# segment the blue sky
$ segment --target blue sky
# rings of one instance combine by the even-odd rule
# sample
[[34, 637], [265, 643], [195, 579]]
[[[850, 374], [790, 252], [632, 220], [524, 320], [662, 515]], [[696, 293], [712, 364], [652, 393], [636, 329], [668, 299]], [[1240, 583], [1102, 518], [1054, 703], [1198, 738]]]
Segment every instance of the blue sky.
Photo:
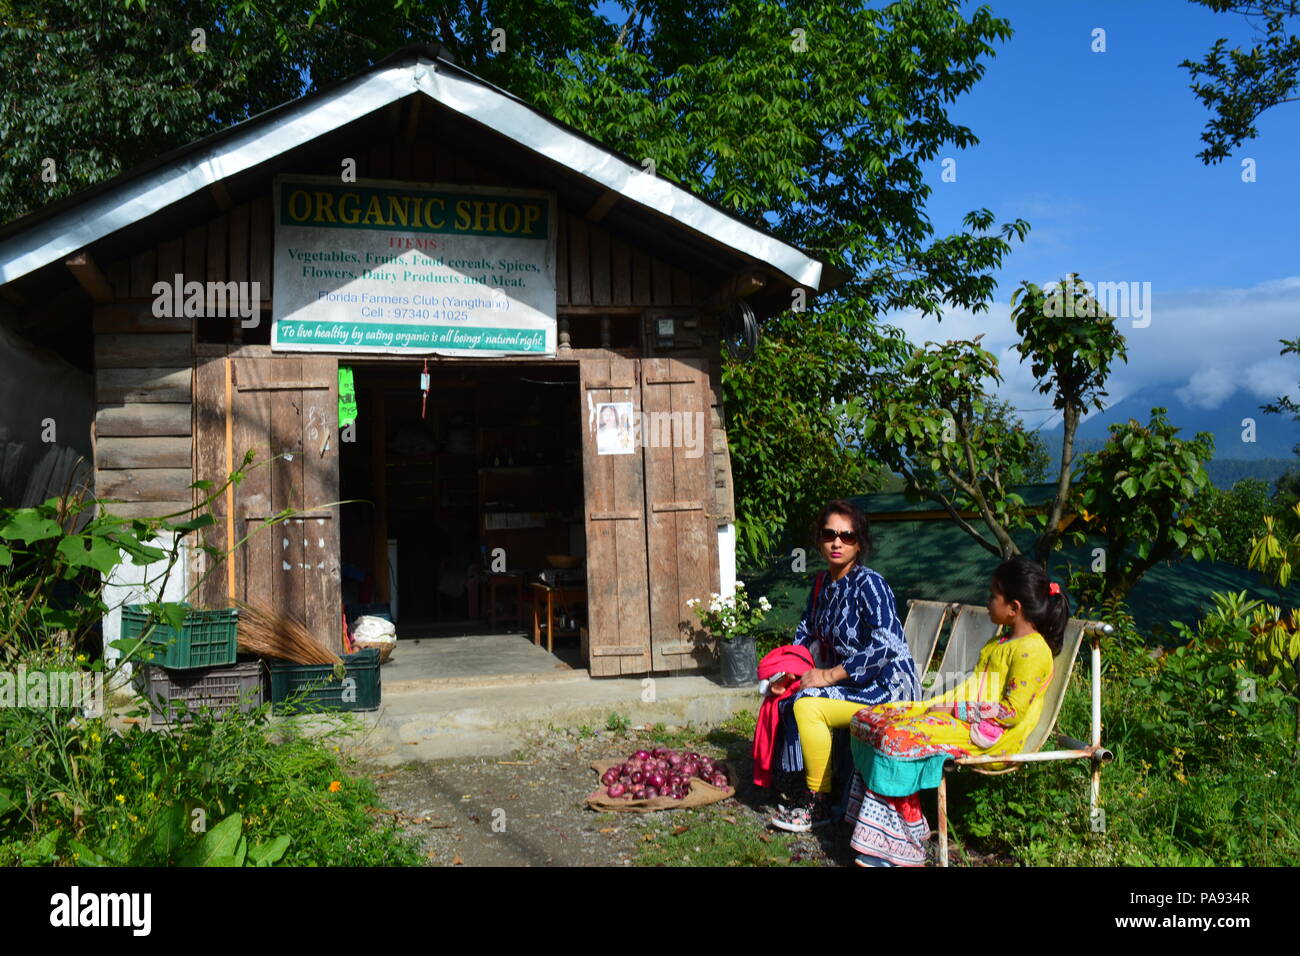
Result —
[[[1215, 14], [1186, 0], [1003, 0], [989, 4], [995, 13], [1010, 20], [1017, 34], [999, 47], [982, 82], [952, 107], [952, 117], [972, 129], [982, 142], [971, 150], [947, 152], [929, 166], [930, 214], [940, 234], [960, 228], [960, 218], [969, 209], [987, 207], [1003, 222], [1021, 216], [1034, 227], [1025, 244], [1017, 246], [998, 275], [999, 290], [988, 314], [948, 314], [941, 323], [915, 316], [891, 316], [916, 342], [985, 335], [983, 345], [1001, 354], [1006, 383], [1001, 391], [1035, 426], [1051, 416], [1028, 411], [1048, 404], [1007, 349], [1016, 339], [1009, 320], [1009, 296], [1022, 279], [1042, 284], [1072, 271], [1091, 281], [1151, 283], [1150, 324], [1126, 329], [1131, 360], [1111, 378], [1112, 403], [1141, 388], [1161, 387], [1206, 410], [1245, 390], [1263, 400], [1295, 389], [1300, 361], [1278, 357], [1278, 338], [1300, 335], [1300, 104], [1284, 104], [1261, 116], [1258, 136], [1217, 166], [1205, 166], [1195, 157], [1209, 112], [1191, 94], [1189, 73], [1176, 65], [1185, 58], [1199, 59], [1219, 35], [1248, 47], [1253, 30], [1245, 17]], [[942, 182], [942, 159], [956, 158], [956, 182]], [[1256, 182], [1243, 182], [1241, 159], [1255, 160]], [[1091, 50], [1095, 28], [1105, 30], [1105, 53]]]

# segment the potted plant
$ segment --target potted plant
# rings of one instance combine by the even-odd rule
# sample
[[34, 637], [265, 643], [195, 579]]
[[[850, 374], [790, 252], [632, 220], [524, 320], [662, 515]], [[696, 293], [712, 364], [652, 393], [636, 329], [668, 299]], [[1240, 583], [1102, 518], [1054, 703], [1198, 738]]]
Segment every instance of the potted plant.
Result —
[[706, 629], [718, 639], [722, 673], [721, 681], [724, 686], [736, 687], [751, 685], [757, 683], [757, 663], [754, 636], [754, 631], [771, 609], [771, 604], [765, 596], [758, 598], [757, 605], [752, 607], [743, 582], [737, 580], [734, 595], [725, 599], [713, 592], [707, 606], [699, 599], [687, 600], [687, 606], [693, 609]]

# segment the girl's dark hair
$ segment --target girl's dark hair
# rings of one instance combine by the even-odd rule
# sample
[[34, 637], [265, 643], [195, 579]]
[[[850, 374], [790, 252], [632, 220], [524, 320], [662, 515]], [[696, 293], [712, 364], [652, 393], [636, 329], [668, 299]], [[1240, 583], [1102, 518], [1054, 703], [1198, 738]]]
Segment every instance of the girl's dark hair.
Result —
[[995, 589], [1007, 601], [1019, 601], [1026, 616], [1043, 637], [1054, 655], [1061, 649], [1065, 627], [1070, 616], [1070, 606], [1064, 591], [1058, 588], [1057, 594], [1050, 593], [1051, 579], [1040, 565], [1026, 557], [1017, 557], [1003, 563], [997, 567], [992, 576]]
[[860, 549], [857, 560], [860, 562], [870, 557], [873, 547], [868, 520], [862, 510], [847, 500], [837, 499], [829, 502], [820, 510], [811, 528], [814, 550], [820, 547], [820, 532], [826, 526], [826, 522], [831, 514], [838, 514], [848, 518], [858, 536]]

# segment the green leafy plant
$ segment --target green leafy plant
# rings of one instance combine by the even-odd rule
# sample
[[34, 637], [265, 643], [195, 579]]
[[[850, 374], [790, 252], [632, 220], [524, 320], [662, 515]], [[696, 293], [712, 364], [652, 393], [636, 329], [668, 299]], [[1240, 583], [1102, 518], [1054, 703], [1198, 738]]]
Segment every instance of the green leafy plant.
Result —
[[743, 582], [736, 581], [734, 595], [724, 598], [715, 592], [706, 606], [701, 599], [689, 599], [687, 604], [697, 615], [707, 630], [714, 636], [722, 640], [731, 640], [738, 636], [752, 635], [771, 608], [771, 604], [765, 596], [759, 597], [755, 606], [751, 604]]
[[1075, 505], [1080, 519], [1071, 526], [1070, 535], [1079, 544], [1091, 533], [1104, 536], [1103, 566], [1097, 569], [1101, 597], [1121, 600], [1153, 564], [1185, 555], [1198, 559], [1214, 556], [1221, 537], [1204, 511], [1210, 481], [1202, 463], [1213, 456], [1214, 437], [1205, 431], [1188, 441], [1177, 437], [1178, 429], [1167, 421], [1164, 408], [1155, 408], [1147, 426], [1132, 420], [1110, 426], [1110, 438], [1102, 449], [1084, 456], [1075, 484]]
[[616, 712], [611, 712], [607, 717], [605, 728], [607, 731], [619, 733], [625, 732], [630, 726], [630, 721], [627, 717]]

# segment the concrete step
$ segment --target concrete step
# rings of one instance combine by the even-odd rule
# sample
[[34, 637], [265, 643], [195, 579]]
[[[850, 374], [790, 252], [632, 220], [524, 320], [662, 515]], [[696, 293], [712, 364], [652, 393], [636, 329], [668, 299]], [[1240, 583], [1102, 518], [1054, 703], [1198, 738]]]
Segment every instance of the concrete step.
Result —
[[[522, 746], [526, 732], [556, 727], [604, 729], [611, 712], [635, 725], [714, 725], [742, 710], [757, 710], [760, 700], [754, 688], [724, 688], [708, 677], [682, 676], [639, 679], [581, 679], [498, 686], [421, 687], [384, 685], [381, 710], [357, 716], [365, 728], [354, 737], [350, 748], [356, 755], [384, 765], [468, 755], [506, 755]], [[315, 718], [295, 718], [308, 726]]]

